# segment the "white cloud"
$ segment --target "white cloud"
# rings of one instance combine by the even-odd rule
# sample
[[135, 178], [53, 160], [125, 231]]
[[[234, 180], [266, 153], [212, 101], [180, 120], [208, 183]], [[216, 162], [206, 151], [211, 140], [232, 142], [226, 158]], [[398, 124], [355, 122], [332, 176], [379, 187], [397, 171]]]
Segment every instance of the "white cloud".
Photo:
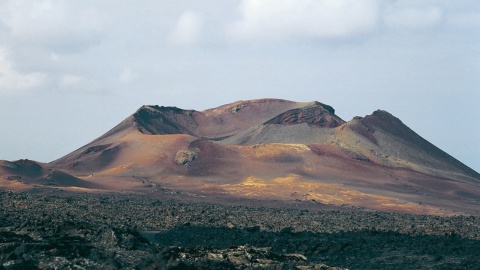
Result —
[[190, 11], [186, 11], [181, 15], [176, 24], [174, 28], [170, 34], [168, 38], [171, 43], [177, 45], [186, 45], [184, 46], [192, 45], [198, 42], [200, 39], [203, 26], [203, 18], [201, 14]]
[[480, 12], [471, 11], [469, 12], [462, 13], [460, 14], [456, 14], [448, 19], [447, 23], [452, 26], [462, 28], [479, 28], [480, 26]]
[[59, 76], [57, 82], [59, 89], [71, 91], [72, 92], [97, 93], [101, 92], [101, 88], [96, 80], [93, 78], [83, 76], [74, 74], [65, 74], [60, 76]]
[[7, 49], [0, 47], [0, 94], [6, 94], [11, 95], [38, 87], [44, 84], [47, 76], [43, 73], [39, 72], [35, 72], [23, 74], [15, 70], [8, 56]]
[[83, 78], [79, 76], [75, 75], [65, 75], [61, 77], [59, 81], [60, 86], [64, 88], [71, 88], [76, 86], [80, 84], [83, 80]]
[[442, 13], [440, 9], [433, 7], [428, 8], [406, 8], [398, 10], [394, 10], [390, 12], [385, 15], [385, 22], [387, 26], [398, 28], [423, 29], [432, 27], [440, 23], [442, 18]]
[[118, 79], [120, 82], [127, 83], [134, 81], [137, 77], [137, 74], [129, 68], [125, 68], [120, 74]]
[[101, 31], [103, 23], [102, 14], [93, 9], [89, 9], [88, 5], [84, 4], [67, 1], [51, 0], [40, 0], [24, 1], [21, 0], [17, 1], [11, 1], [4, 5], [0, 14], [1, 19], [8, 29], [13, 39], [29, 44], [33, 43], [42, 46], [47, 47], [52, 50], [62, 52], [73, 52], [81, 50], [99, 42], [101, 38]]
[[232, 25], [228, 30], [231, 37], [235, 39], [274, 40], [285, 40], [299, 38], [343, 38], [370, 31], [375, 28], [378, 14], [378, 8], [375, 0], [337, 0], [333, 1], [327, 0], [266, 0], [262, 1], [252, 0], [244, 0], [241, 5], [241, 19]]

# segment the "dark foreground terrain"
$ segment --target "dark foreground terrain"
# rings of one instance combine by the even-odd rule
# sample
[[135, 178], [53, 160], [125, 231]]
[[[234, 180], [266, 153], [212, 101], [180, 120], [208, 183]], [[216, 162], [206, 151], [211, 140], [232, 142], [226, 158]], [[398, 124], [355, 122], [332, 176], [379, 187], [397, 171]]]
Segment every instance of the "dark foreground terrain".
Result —
[[289, 209], [185, 203], [154, 199], [130, 194], [69, 194], [58, 192], [54, 194], [14, 193], [0, 190], [0, 269], [168, 269], [406, 269], [480, 269], [480, 218], [471, 216], [444, 217], [344, 210], [340, 211]]

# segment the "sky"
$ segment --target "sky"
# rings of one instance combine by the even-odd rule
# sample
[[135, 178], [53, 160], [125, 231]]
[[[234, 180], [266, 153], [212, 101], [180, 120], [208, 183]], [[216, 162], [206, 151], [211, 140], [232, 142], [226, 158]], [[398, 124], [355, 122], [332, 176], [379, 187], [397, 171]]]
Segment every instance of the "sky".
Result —
[[26, 158], [48, 163], [90, 142], [110, 129], [144, 105], [176, 106], [185, 109], [203, 110], [240, 100], [263, 98], [278, 98], [296, 101], [318, 101], [334, 106], [337, 115], [347, 121], [356, 116], [365, 116], [378, 109], [387, 110], [420, 135], [480, 173], [480, 17], [480, 2], [472, 0], [401, 0], [187, 0], [165, 1], [96, 0], [72, 1], [50, 0], [1, 0], [0, 6], [0, 159], [13, 160]]

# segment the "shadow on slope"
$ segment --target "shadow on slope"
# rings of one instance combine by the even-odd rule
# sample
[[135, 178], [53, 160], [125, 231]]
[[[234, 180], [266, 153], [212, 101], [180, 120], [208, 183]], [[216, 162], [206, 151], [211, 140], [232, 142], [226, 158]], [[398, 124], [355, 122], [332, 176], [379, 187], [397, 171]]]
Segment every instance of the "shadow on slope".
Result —
[[29, 177], [33, 178], [42, 176], [46, 171], [43, 166], [39, 163], [31, 160], [26, 159], [23, 159], [11, 162], [4, 160], [0, 160], [0, 174], [9, 174], [17, 176], [20, 178], [23, 177]]

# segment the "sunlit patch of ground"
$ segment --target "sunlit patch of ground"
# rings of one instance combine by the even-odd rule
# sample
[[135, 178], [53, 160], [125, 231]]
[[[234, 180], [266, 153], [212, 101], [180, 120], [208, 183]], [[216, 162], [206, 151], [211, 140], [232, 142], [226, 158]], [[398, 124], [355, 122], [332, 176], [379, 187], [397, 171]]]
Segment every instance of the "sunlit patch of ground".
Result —
[[250, 147], [254, 150], [252, 154], [255, 158], [266, 158], [278, 156], [287, 153], [291, 155], [295, 154], [304, 153], [310, 151], [309, 147], [303, 144], [287, 144], [273, 143], [269, 144], [254, 145]]
[[13, 190], [18, 191], [30, 189], [33, 186], [25, 184], [20, 181], [16, 180], [8, 180], [2, 177], [0, 177], [0, 187], [5, 190]]
[[76, 187], [70, 186], [72, 187], [63, 187], [60, 189], [64, 190], [76, 192], [95, 192], [100, 191], [102, 190], [94, 189], [80, 187]]
[[102, 175], [112, 175], [125, 173], [132, 169], [133, 165], [134, 164], [131, 164], [127, 165], [122, 165], [111, 168], [106, 170], [99, 173], [97, 174]]
[[386, 196], [366, 193], [338, 184], [330, 184], [304, 180], [298, 175], [292, 174], [286, 177], [270, 179], [264, 179], [252, 176], [248, 177], [240, 183], [236, 184], [225, 184], [220, 186], [225, 190], [227, 194], [255, 199], [299, 200], [317, 202], [324, 204], [341, 205], [354, 205], [367, 208], [380, 210], [430, 214], [439, 214], [444, 215], [445, 213], [439, 209], [426, 205], [421, 205], [416, 203], [404, 201]]
[[299, 180], [297, 175], [290, 175], [286, 177], [275, 178], [271, 181], [274, 183], [281, 184], [291, 184], [295, 182], [298, 182]]
[[263, 179], [251, 176], [247, 178], [241, 184], [237, 184], [246, 187], [260, 187], [264, 188], [268, 186], [269, 184], [264, 180]]

